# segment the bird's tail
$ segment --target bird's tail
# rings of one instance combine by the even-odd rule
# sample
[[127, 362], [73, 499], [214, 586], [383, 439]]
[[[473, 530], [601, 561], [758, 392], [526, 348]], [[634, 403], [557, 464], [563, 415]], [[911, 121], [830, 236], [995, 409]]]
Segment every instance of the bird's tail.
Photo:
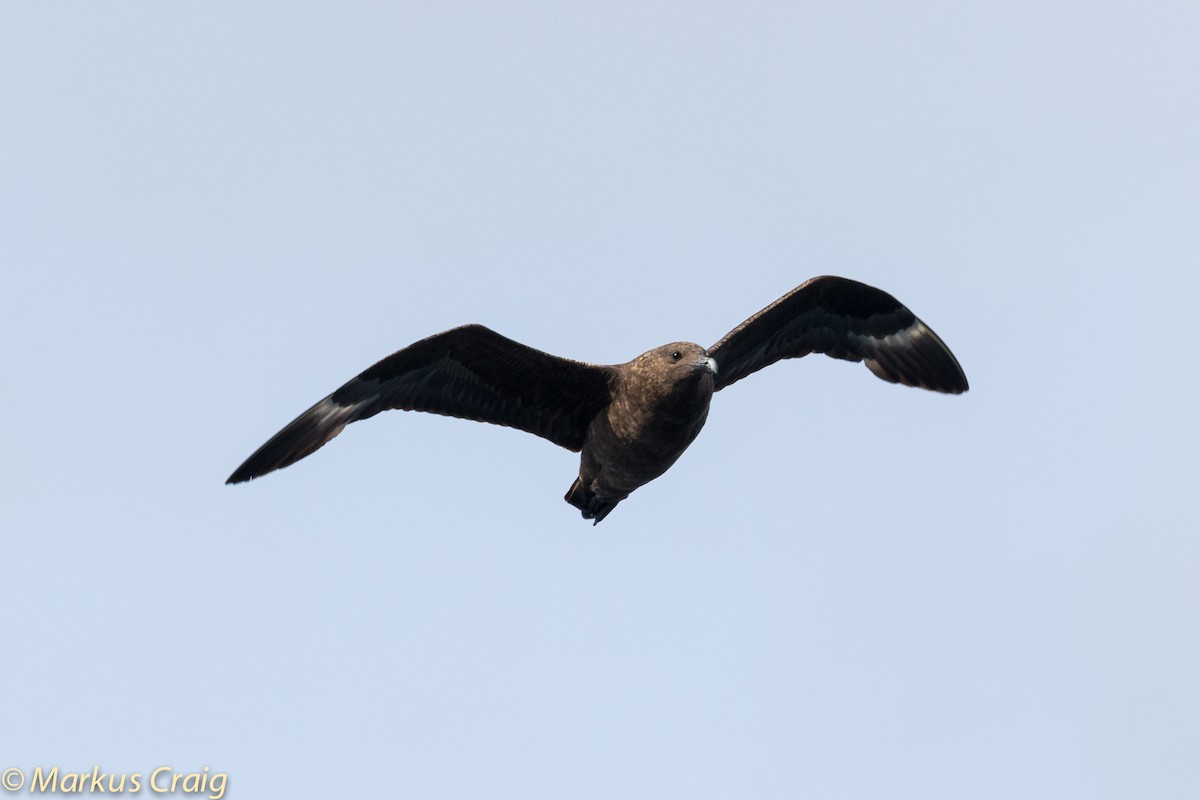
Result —
[[576, 479], [564, 497], [567, 503], [581, 510], [583, 519], [593, 519], [593, 525], [599, 524], [621, 501], [603, 501], [592, 491], [584, 487], [580, 479]]

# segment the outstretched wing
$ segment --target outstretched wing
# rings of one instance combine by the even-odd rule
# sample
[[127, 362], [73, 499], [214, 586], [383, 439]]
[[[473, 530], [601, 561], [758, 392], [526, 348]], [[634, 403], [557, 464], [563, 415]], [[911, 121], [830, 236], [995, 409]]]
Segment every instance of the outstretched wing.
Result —
[[246, 481], [287, 466], [308, 455], [339, 434], [346, 425], [390, 409], [423, 411], [507, 426], [530, 432], [571, 450], [580, 451], [590, 421], [611, 399], [609, 379], [616, 374], [611, 368], [564, 359], [530, 348], [479, 325], [466, 325], [431, 336], [383, 359], [310, 408], [250, 456], [227, 480], [227, 484]]
[[850, 361], [863, 361], [873, 373], [884, 380], [946, 393], [961, 393], [968, 389], [968, 381], [954, 356], [938, 336], [894, 297], [874, 287], [844, 278], [825, 276], [811, 279], [738, 326], [707, 351], [719, 367], [714, 389], [719, 390], [783, 358], [797, 358], [815, 352]]

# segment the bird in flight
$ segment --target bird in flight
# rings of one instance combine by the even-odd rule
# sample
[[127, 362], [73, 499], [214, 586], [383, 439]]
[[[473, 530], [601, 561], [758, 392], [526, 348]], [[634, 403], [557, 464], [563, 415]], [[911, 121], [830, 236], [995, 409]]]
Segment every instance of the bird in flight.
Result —
[[662, 475], [691, 444], [705, 423], [713, 394], [779, 360], [819, 353], [849, 361], [861, 361], [882, 380], [954, 395], [968, 390], [968, 381], [953, 354], [933, 331], [890, 294], [853, 280], [825, 275], [809, 280], [742, 323], [709, 349], [687, 341], [663, 345], [620, 365], [597, 365], [558, 357], [523, 345], [479, 325], [465, 325], [428, 337], [386, 357], [307, 410], [258, 449], [226, 480], [229, 485], [255, 479], [306, 457], [338, 435], [346, 425], [391, 409], [422, 411], [518, 428], [582, 455], [579, 473], [564, 499], [596, 525], [637, 488]]

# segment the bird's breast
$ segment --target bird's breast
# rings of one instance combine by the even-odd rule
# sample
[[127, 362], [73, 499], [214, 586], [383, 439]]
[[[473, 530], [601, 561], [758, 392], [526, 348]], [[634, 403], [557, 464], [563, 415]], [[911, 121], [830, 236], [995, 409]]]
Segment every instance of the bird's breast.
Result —
[[595, 431], [597, 443], [603, 442], [605, 449], [624, 452], [627, 457], [639, 460], [674, 460], [695, 438], [705, 423], [712, 395], [712, 381], [702, 381], [691, 391], [685, 394], [676, 393], [663, 395], [631, 393], [615, 398]]
[[705, 376], [706, 380], [695, 381], [682, 392], [629, 391], [628, 384], [616, 393], [608, 409], [595, 418], [589, 428], [582, 454], [581, 475], [595, 481], [592, 485], [597, 492], [621, 497], [662, 474], [675, 462], [697, 436], [705, 423], [712, 394], [712, 376]]

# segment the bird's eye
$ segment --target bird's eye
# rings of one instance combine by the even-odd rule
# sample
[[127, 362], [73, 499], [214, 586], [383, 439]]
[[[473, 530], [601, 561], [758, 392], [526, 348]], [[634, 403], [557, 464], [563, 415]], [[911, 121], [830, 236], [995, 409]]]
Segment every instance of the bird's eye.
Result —
[[674, 351], [670, 354], [673, 361], [679, 361], [682, 357], [682, 353], [679, 351]]

